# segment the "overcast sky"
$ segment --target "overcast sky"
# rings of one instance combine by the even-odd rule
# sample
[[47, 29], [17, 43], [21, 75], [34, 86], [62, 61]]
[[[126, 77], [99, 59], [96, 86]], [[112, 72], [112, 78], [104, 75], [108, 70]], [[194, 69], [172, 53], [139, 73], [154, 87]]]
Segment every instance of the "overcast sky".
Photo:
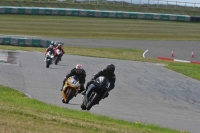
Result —
[[[200, 6], [200, 0], [128, 0], [124, 0], [124, 1], [131, 2], [132, 1], [132, 3], [139, 4], [141, 1], [141, 4], [145, 4], [143, 3], [147, 4], [149, 2], [151, 4], [157, 4], [158, 2], [159, 1], [159, 4], [167, 4], [167, 1], [168, 1], [168, 4], [171, 4], [176, 5], [176, 1], [177, 1], [177, 4], [180, 5], [184, 5], [186, 4], [182, 2], [187, 2], [186, 5], [189, 6], [193, 6], [195, 5], [191, 3], [198, 3], [194, 6]], [[121, 1], [123, 0], [115, 0], [116, 1]], [[111, 1], [115, 1], [113, 0], [111, 0]]]
[[[196, 3], [200, 3], [200, 0], [163, 0], [159, 0], [160, 2], [164, 1], [168, 2], [166, 1], [173, 1], [175, 4], [176, 1], [179, 2], [185, 2]], [[132, 0], [133, 3], [138, 3], [141, 1], [139, 0]], [[149, 1], [147, 0], [141, 0], [142, 4], [144, 1], [145, 3]], [[158, 0], [154, 0], [150, 0], [150, 2], [156, 2], [156, 4]], [[125, 0], [128, 1], [132, 1], [130, 0]], [[122, 0], [120, 0], [120, 1], [121, 1]]]
[[176, 0], [174, 1], [183, 2], [189, 2], [196, 3], [200, 3], [200, 0]]

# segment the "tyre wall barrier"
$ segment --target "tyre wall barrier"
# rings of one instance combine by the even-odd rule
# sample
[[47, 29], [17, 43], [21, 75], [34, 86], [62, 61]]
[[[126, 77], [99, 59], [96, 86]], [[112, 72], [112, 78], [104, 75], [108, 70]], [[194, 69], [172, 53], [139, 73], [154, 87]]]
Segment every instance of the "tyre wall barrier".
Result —
[[191, 17], [187, 15], [183, 15], [167, 14], [148, 13], [136, 12], [132, 12], [114, 11], [96, 10], [89, 10], [79, 9], [61, 8], [54, 8], [36, 7], [22, 7], [4, 6], [0, 6], [0, 14], [21, 14], [40, 15], [55, 15], [72, 16], [95, 17], [114, 18], [121, 18], [138, 19], [157, 20], [173, 21], [177, 21], [190, 22]]
[[200, 22], [200, 16], [191, 16], [191, 22]]
[[[46, 48], [50, 45], [51, 41], [50, 40], [46, 40], [33, 38], [19, 38], [7, 36], [0, 36], [0, 45], [4, 45], [19, 46], [23, 46], [38, 47], [42, 47]], [[64, 43], [57, 41], [55, 41], [61, 44], [62, 46]]]

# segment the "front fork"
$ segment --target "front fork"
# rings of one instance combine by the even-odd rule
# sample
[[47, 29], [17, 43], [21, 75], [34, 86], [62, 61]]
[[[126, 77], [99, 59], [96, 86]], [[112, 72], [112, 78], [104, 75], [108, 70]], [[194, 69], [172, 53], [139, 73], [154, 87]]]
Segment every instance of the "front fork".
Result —
[[63, 85], [62, 93], [62, 97], [64, 100], [65, 102], [67, 98], [65, 92], [66, 87], [64, 86]]

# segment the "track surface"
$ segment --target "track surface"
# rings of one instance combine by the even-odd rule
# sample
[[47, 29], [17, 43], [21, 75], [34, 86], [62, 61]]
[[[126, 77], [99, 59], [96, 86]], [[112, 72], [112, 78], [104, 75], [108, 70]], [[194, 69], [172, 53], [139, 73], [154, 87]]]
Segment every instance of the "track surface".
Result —
[[[78, 63], [82, 63], [87, 73], [86, 81], [88, 81], [92, 78], [92, 74], [105, 67], [108, 63], [112, 63], [116, 65], [116, 73], [117, 77], [115, 89], [110, 93], [109, 97], [101, 101], [99, 105], [95, 105], [90, 112], [97, 114], [109, 116], [115, 118], [124, 119], [130, 121], [138, 121], [148, 123], [153, 123], [162, 126], [182, 130], [188, 130], [193, 133], [199, 133], [200, 121], [200, 82], [194, 79], [185, 76], [164, 68], [163, 65], [159, 64], [110, 59], [86, 57], [78, 56], [64, 55], [63, 60], [57, 65], [52, 65], [49, 69], [45, 68], [44, 55], [43, 53], [35, 52], [19, 52], [14, 54], [17, 58], [19, 64], [12, 65], [3, 63], [0, 64], [0, 84], [16, 89], [23, 92], [32, 98], [34, 98], [44, 102], [73, 109], [81, 110], [80, 106], [82, 99], [80, 95], [70, 101], [68, 105], [61, 103], [61, 94], [60, 89], [62, 85], [63, 77]], [[186, 46], [183, 51], [188, 49], [186, 42], [156, 41], [157, 44], [163, 44], [157, 47], [154, 41], [127, 41], [127, 44], [121, 44], [121, 41], [107, 41], [89, 40], [86, 43], [86, 40], [74, 39], [66, 39], [66, 44], [79, 46], [110, 47], [121, 47], [143, 49], [156, 49], [164, 55], [165, 51], [161, 52], [160, 50], [164, 50], [163, 45], [169, 49], [170, 45], [177, 44]], [[147, 56], [152, 57], [158, 53], [147, 53]], [[198, 42], [190, 42], [190, 46], [197, 45]]]

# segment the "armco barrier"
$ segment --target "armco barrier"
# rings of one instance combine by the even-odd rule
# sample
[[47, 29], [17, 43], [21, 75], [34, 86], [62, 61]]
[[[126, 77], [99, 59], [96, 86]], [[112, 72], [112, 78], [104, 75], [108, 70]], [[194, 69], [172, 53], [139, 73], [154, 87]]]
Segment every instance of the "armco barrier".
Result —
[[[51, 41], [49, 40], [38, 39], [32, 38], [19, 38], [7, 36], [0, 36], [0, 45], [5, 45], [20, 46], [25, 46], [38, 47], [42, 47], [46, 48], [50, 45]], [[61, 44], [62, 46], [64, 43], [57, 41], [55, 41]]]
[[190, 16], [184, 15], [166, 14], [148, 13], [136, 12], [132, 12], [114, 11], [94, 10], [73, 9], [67, 8], [53, 8], [35, 7], [22, 7], [4, 6], [0, 6], [0, 14], [21, 14], [40, 15], [54, 15], [73, 16], [78, 16], [93, 17], [118, 18], [140, 19], [157, 20], [177, 21], [190, 22]]

